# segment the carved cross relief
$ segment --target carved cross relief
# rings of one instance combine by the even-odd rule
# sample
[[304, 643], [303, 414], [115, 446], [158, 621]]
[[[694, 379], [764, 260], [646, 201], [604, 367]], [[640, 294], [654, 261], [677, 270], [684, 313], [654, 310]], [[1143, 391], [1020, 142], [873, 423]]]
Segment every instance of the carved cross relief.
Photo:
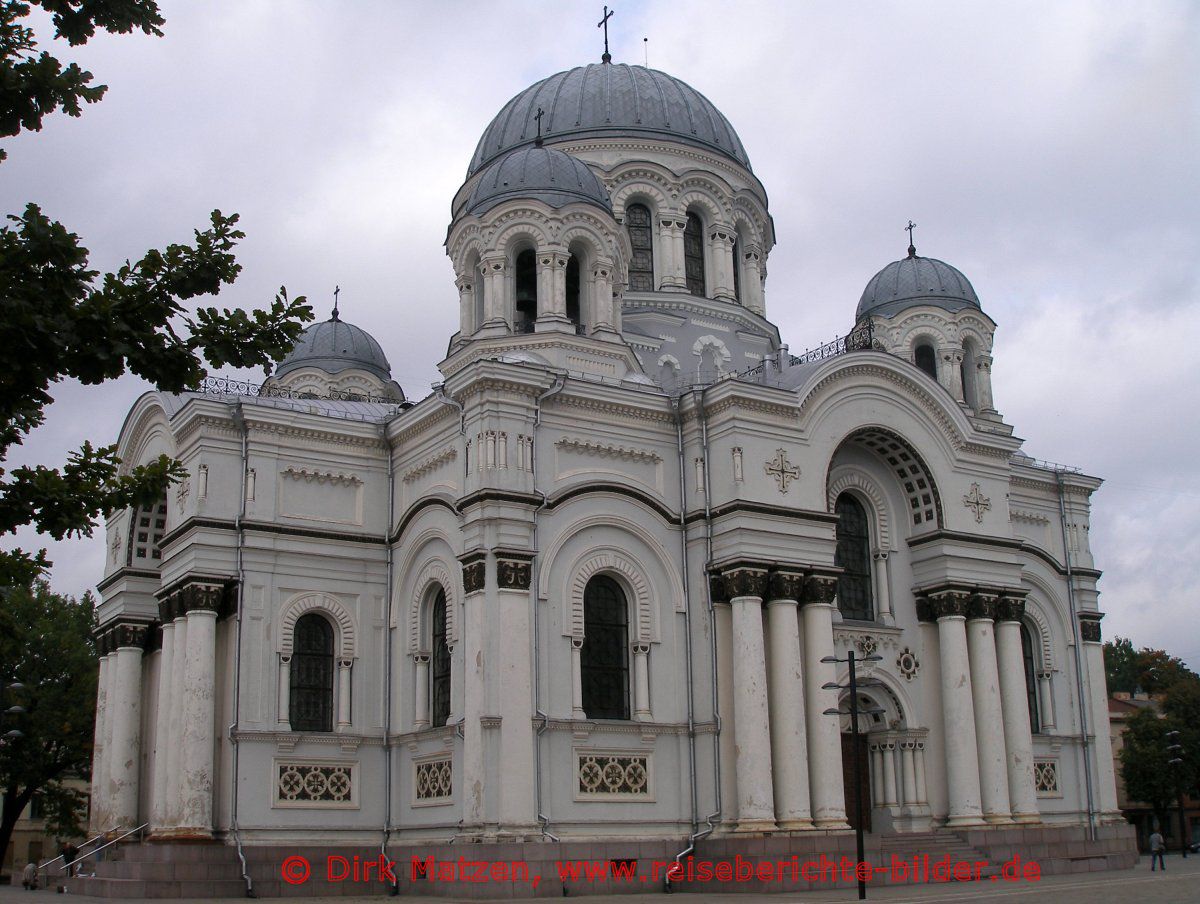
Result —
[[788, 485], [790, 480], [798, 479], [800, 475], [800, 469], [788, 461], [786, 452], [783, 448], [778, 448], [774, 459], [765, 463], [764, 468], [765, 472], [776, 479], [781, 493], [786, 494], [788, 490]]
[[963, 496], [964, 507], [973, 509], [976, 522], [981, 523], [983, 519], [983, 513], [991, 508], [990, 498], [982, 495], [979, 483], [972, 483], [970, 493]]

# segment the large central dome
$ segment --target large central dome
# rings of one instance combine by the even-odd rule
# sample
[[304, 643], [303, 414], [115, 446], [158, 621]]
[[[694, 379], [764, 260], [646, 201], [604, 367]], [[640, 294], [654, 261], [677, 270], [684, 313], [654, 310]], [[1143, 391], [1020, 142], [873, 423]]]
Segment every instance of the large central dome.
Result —
[[557, 73], [529, 87], [510, 100], [487, 127], [475, 151], [468, 172], [468, 177], [504, 152], [534, 142], [538, 134], [537, 111], [543, 110], [541, 132], [547, 144], [590, 137], [639, 137], [667, 139], [717, 152], [750, 169], [749, 161], [741, 141], [727, 119], [707, 98], [680, 80], [657, 70], [623, 64], [601, 63], [584, 66]]

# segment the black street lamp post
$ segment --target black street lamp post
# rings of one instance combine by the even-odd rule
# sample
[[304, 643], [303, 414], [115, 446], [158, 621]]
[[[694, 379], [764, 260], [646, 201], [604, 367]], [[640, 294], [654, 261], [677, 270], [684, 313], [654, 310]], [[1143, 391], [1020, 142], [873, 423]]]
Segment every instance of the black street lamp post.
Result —
[[1173, 766], [1175, 774], [1182, 858], [1187, 858], [1189, 845], [1188, 830], [1184, 801], [1182, 770], [1184, 749], [1179, 742], [1180, 733], [1177, 729], [1165, 733], [1165, 738], [1170, 742], [1167, 748], [1168, 753], [1174, 756], [1168, 760], [1168, 765]]
[[864, 820], [858, 743], [859, 735], [858, 718], [860, 714], [871, 714], [881, 710], [860, 711], [858, 704], [858, 690], [863, 687], [877, 685], [877, 681], [859, 681], [856, 674], [856, 663], [881, 661], [882, 656], [870, 655], [856, 660], [854, 651], [849, 649], [846, 660], [831, 656], [822, 658], [821, 663], [848, 663], [848, 682], [845, 686], [834, 682], [825, 683], [823, 689], [849, 690], [849, 708], [844, 710], [839, 708], [825, 709], [824, 715], [850, 716], [852, 740], [852, 758], [853, 779], [855, 787], [856, 842], [857, 858], [855, 871], [858, 884], [858, 900], [866, 899], [866, 881], [860, 866], [865, 860], [863, 824]]

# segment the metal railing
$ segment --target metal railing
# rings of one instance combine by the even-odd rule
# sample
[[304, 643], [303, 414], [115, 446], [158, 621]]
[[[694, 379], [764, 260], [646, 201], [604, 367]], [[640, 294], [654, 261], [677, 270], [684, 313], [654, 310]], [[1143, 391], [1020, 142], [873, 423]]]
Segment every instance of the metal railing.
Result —
[[[35, 875], [39, 875], [45, 870], [47, 886], [49, 882], [50, 867], [55, 863], [66, 858], [64, 853], [59, 855], [38, 865], [36, 869]], [[82, 852], [87, 846], [95, 843], [105, 837], [105, 833], [101, 833], [85, 841], [76, 849], [76, 853]], [[68, 870], [70, 865], [64, 863], [59, 872]], [[85, 859], [95, 852], [88, 852], [78, 859]]]
[[[868, 319], [854, 328], [847, 334], [821, 346], [806, 351], [799, 355], [790, 356], [790, 365], [794, 366], [821, 360], [854, 351], [875, 349], [873, 322]], [[877, 350], [883, 350], [881, 345]]]
[[327, 400], [362, 402], [395, 405], [399, 403], [392, 399], [373, 395], [342, 390], [331, 390], [324, 395], [287, 389], [271, 385], [259, 384], [248, 381], [224, 377], [209, 376], [204, 378], [198, 392], [216, 395], [232, 395], [290, 400], [296, 401]]
[[68, 870], [78, 863], [123, 840], [131, 835], [140, 834], [148, 827], [149, 823], [147, 822], [112, 839], [87, 854], [85, 854], [66, 864], [61, 869]]

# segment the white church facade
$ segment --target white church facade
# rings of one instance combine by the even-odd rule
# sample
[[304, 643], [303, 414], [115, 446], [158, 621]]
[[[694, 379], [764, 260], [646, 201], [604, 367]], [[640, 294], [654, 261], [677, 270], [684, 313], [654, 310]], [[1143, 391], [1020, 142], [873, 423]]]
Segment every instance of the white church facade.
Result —
[[[189, 472], [155, 509], [113, 515], [100, 610], [100, 676], [91, 828], [112, 833], [143, 825], [156, 841], [208, 839], [239, 848], [295, 845], [406, 849], [435, 844], [658, 842], [679, 853], [719, 839], [837, 839], [855, 819], [856, 798], [874, 835], [1108, 825], [1118, 819], [1100, 638], [1097, 571], [1087, 542], [1094, 478], [1029, 458], [998, 410], [1004, 388], [990, 385], [994, 323], [962, 272], [913, 248], [869, 279], [843, 341], [794, 357], [768, 317], [766, 267], [775, 239], [765, 191], [728, 119], [691, 86], [656, 70], [604, 61], [553, 75], [515, 96], [485, 129], [453, 206], [445, 245], [457, 278], [460, 324], [439, 367], [445, 381], [416, 403], [393, 381], [381, 342], [335, 315], [313, 326], [262, 387], [212, 381], [205, 393], [146, 393], [129, 413], [118, 442], [128, 467], [168, 454]], [[860, 742], [854, 747], [843, 690], [849, 650], [860, 659]]]

